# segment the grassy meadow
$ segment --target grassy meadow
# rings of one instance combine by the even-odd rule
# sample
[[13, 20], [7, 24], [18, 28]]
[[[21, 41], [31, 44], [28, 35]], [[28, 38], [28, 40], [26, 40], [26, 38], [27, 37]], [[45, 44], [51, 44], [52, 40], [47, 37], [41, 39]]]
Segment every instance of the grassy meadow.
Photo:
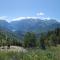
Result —
[[12, 51], [8, 52], [10, 51], [4, 52], [6, 51], [0, 51], [0, 60], [60, 60], [60, 46], [56, 46], [58, 47], [52, 47], [45, 49], [47, 50], [38, 49], [40, 48], [36, 49], [30, 49], [30, 48], [26, 50], [28, 51], [24, 53], [23, 51], [21, 52], [16, 52]]

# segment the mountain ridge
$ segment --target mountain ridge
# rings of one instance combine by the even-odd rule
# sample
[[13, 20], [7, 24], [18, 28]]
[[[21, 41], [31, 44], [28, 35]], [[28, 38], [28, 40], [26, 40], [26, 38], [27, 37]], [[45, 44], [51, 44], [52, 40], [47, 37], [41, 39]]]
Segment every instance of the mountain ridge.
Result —
[[50, 30], [54, 30], [56, 28], [60, 28], [60, 22], [57, 21], [53, 19], [49, 20], [44, 20], [38, 19], [34, 21], [34, 19], [24, 19], [22, 20], [16, 21], [8, 22], [4, 20], [0, 20], [0, 30], [8, 31], [13, 33], [17, 35], [15, 36], [17, 36], [21, 39], [22, 39], [25, 33], [28, 32], [33, 32], [38, 35], [40, 35], [40, 33], [44, 32], [48, 32]]
[[[31, 19], [23, 19], [18, 21], [14, 21], [8, 22], [4, 20], [0, 20], [0, 29], [5, 29], [15, 32], [16, 31], [29, 32], [39, 32], [37, 33], [42, 32], [44, 32], [45, 30], [45, 32], [51, 29], [56, 29], [54, 28], [60, 27], [60, 21], [59, 23], [58, 21], [54, 19], [46, 20], [48, 19], [43, 20], [39, 19], [33, 19], [29, 18]], [[59, 26], [57, 26], [58, 24]]]

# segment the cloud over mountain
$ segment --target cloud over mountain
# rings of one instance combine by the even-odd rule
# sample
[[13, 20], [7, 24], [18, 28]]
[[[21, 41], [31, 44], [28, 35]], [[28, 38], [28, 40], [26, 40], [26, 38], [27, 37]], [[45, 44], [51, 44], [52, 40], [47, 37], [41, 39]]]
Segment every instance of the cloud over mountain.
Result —
[[36, 14], [38, 15], [36, 16], [44, 16], [46, 14], [42, 12], [40, 12]]

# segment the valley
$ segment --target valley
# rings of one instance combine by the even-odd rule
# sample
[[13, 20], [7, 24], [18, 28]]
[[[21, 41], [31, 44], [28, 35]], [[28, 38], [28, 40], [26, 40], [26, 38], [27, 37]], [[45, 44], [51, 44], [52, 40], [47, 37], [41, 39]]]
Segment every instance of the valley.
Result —
[[15, 60], [15, 59], [18, 60], [41, 60], [39, 59], [44, 60], [53, 60], [57, 59], [55, 60], [60, 60], [60, 59], [59, 55], [60, 57], [59, 51], [60, 53], [60, 47], [59, 49], [60, 45], [60, 22], [59, 22], [55, 20], [40, 20], [38, 19], [34, 21], [34, 19], [30, 19], [26, 20], [28, 19], [24, 20], [18, 21], [9, 22], [2, 20], [0, 20], [0, 60], [9, 60], [7, 59], [12, 60], [10, 59]]

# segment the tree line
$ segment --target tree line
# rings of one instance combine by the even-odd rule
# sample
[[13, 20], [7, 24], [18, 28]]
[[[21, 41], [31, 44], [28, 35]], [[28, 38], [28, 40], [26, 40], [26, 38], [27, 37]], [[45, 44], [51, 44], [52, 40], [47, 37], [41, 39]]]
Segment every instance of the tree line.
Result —
[[[11, 45], [17, 46], [21, 46], [27, 48], [38, 48], [47, 49], [45, 48], [52, 46], [56, 46], [54, 47], [58, 46], [59, 43], [60, 45], [60, 28], [57, 28], [57, 29], [50, 31], [49, 31], [45, 33], [41, 33], [39, 38], [37, 38], [35, 33], [33, 32], [28, 32], [24, 35], [23, 42], [21, 41], [23, 40], [18, 40], [17, 38], [12, 35], [13, 36], [8, 36], [8, 35], [4, 33], [4, 35], [1, 31], [0, 34], [0, 46], [4, 46], [2, 47], [7, 46], [9, 49]], [[9, 32], [9, 34], [10, 34], [10, 33]]]
[[46, 47], [55, 46], [56, 47], [59, 43], [60, 45], [60, 28], [56, 28], [55, 30], [49, 31], [46, 33], [41, 33], [40, 37], [37, 39], [35, 33], [31, 32], [27, 32], [24, 37], [24, 47], [27, 48], [31, 48], [29, 47], [33, 48], [36, 47], [44, 49], [48, 48]]
[[2, 31], [4, 32], [0, 31], [0, 48], [2, 45], [4, 49], [4, 46], [7, 46], [7, 48], [11, 48], [9, 47], [13, 45], [16, 46], [21, 46], [22, 45], [20, 40], [13, 34], [8, 32]]

